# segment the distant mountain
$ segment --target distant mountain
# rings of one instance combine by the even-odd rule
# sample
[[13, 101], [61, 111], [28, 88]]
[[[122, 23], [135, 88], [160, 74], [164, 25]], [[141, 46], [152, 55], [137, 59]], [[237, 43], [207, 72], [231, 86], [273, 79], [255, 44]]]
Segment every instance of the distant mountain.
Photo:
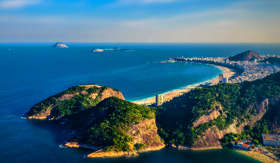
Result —
[[257, 53], [249, 50], [244, 52], [228, 58], [230, 59], [228, 60], [233, 61], [251, 61], [255, 59], [259, 59], [263, 58]]

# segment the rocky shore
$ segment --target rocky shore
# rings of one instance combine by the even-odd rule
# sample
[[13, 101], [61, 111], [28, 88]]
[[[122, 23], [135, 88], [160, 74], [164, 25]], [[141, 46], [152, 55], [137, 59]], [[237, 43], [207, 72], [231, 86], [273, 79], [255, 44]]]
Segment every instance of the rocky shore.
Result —
[[160, 146], [154, 147], [150, 147], [143, 150], [133, 151], [128, 152], [120, 151], [122, 152], [108, 151], [109, 152], [103, 151], [102, 150], [100, 151], [94, 152], [87, 155], [88, 158], [109, 158], [126, 157], [137, 157], [140, 153], [156, 151], [163, 149], [166, 146], [163, 144]]

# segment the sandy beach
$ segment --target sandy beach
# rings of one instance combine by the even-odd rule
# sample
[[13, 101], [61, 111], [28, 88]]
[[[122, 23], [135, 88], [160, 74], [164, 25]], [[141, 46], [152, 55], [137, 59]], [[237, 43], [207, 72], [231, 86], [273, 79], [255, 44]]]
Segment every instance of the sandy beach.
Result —
[[[207, 81], [202, 82], [197, 84], [191, 85], [189, 85], [183, 88], [179, 89], [177, 89], [163, 93], [165, 102], [167, 102], [171, 100], [176, 97], [183, 95], [183, 94], [188, 92], [192, 90], [193, 89], [197, 88], [202, 84], [204, 84], [208, 82], [212, 85], [214, 85], [218, 83], [218, 81], [219, 83], [218, 76], [214, 78]], [[155, 96], [152, 97], [140, 100], [135, 101], [131, 101], [131, 102], [142, 105], [150, 105], [155, 103]], [[234, 70], [230, 69], [226, 67], [214, 65], [216, 67], [220, 69], [223, 73], [223, 75], [229, 78], [233, 76], [235, 74]]]
[[248, 151], [239, 150], [235, 151], [237, 152], [250, 157], [254, 159], [258, 160], [264, 163], [278, 163], [278, 161], [271, 158], [259, 152], [255, 151]]

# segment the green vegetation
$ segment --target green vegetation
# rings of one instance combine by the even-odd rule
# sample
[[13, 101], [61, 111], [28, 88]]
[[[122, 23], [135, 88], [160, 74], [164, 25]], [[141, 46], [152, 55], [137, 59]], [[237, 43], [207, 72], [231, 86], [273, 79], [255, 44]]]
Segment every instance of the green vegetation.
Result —
[[[101, 101], [95, 108], [91, 110], [93, 117], [90, 119], [95, 119], [89, 126], [87, 131], [83, 133], [81, 137], [74, 138], [76, 141], [93, 145], [105, 148], [105, 150], [110, 151], [130, 151], [136, 149], [141, 149], [146, 146], [143, 144], [136, 144], [133, 148], [128, 144], [133, 140], [128, 134], [129, 127], [134, 124], [141, 122], [142, 120], [151, 119], [155, 118], [155, 109], [138, 105], [113, 97]], [[79, 117], [80, 119], [84, 119], [84, 117]], [[89, 115], [88, 113], [84, 115]]]
[[[194, 90], [167, 103], [162, 106], [157, 116], [160, 134], [164, 140], [168, 143], [180, 145], [186, 145], [191, 146], [196, 139], [202, 136], [203, 132], [212, 126], [216, 126], [221, 130], [227, 127], [235, 121], [237, 121], [239, 125], [244, 122], [249, 120], [254, 115], [258, 113], [254, 104], [268, 98], [276, 97], [280, 95], [280, 73], [276, 73], [263, 79], [251, 82], [247, 82], [236, 84], [222, 84], [206, 88]], [[206, 123], [202, 124], [195, 128], [193, 126], [193, 122], [203, 115], [208, 115], [211, 111], [216, 110], [218, 105], [222, 105], [222, 113], [218, 118]], [[263, 132], [264, 129], [260, 129], [259, 132]]]
[[[108, 87], [104, 87], [98, 88], [99, 87], [94, 87], [87, 89], [85, 87], [81, 86], [75, 86], [68, 89], [67, 90], [56, 95], [48, 98], [32, 107], [30, 111], [26, 114], [28, 115], [32, 115], [40, 113], [44, 113], [47, 109], [52, 109], [51, 112], [51, 116], [55, 118], [59, 117], [68, 116], [90, 108], [97, 105], [100, 101], [100, 96], [101, 98], [102, 92]], [[90, 95], [93, 93], [97, 93], [99, 95], [95, 98], [91, 98]], [[65, 96], [68, 95], [68, 97], [63, 98], [63, 96]]]
[[280, 101], [275, 102], [277, 103], [271, 104], [270, 104], [268, 109], [262, 120], [261, 120], [254, 125], [253, 127], [247, 126], [245, 127], [243, 132], [240, 134], [230, 134], [225, 136], [222, 141], [223, 145], [226, 146], [233, 140], [240, 139], [238, 140], [244, 139], [248, 139], [252, 140], [254, 144], [258, 144], [262, 143], [262, 134], [271, 134], [278, 133], [280, 130], [280, 109], [279, 107]]

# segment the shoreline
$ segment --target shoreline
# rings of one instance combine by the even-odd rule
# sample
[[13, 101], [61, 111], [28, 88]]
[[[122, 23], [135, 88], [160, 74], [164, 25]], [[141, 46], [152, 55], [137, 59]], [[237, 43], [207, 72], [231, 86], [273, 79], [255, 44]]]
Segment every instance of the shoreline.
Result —
[[[210, 83], [210, 85], [214, 85], [218, 84], [219, 80], [218, 81], [219, 76], [217, 76], [213, 78], [202, 82], [189, 85], [185, 86], [181, 88], [175, 89], [162, 93], [161, 95], [164, 95], [165, 102], [171, 101], [174, 98], [182, 95], [189, 92], [194, 89], [199, 87], [199, 86], [203, 84]], [[234, 70], [227, 67], [216, 65], [210, 64], [220, 70], [221, 70], [223, 75], [228, 77], [229, 78], [230, 78], [236, 74], [236, 72]], [[142, 105], [150, 105], [155, 104], [156, 100], [155, 99], [156, 96], [153, 96], [142, 99], [133, 101], [130, 102], [137, 104]]]
[[260, 161], [266, 163], [277, 163], [279, 162], [259, 152], [253, 151], [248, 151], [238, 150], [234, 150], [235, 152], [245, 156], [249, 157], [258, 161]]

